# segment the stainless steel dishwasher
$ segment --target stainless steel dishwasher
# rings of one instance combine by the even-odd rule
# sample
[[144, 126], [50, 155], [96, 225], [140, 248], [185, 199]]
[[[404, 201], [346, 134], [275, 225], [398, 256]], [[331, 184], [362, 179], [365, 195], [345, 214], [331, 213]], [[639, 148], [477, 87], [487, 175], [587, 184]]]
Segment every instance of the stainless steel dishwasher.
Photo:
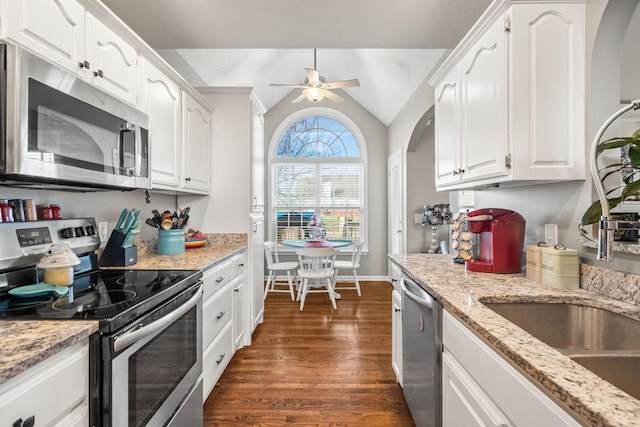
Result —
[[408, 277], [403, 275], [401, 282], [403, 293], [402, 332], [403, 393], [417, 427], [439, 427], [442, 423], [441, 409], [442, 397], [441, 391], [442, 375], [442, 304], [414, 281]]

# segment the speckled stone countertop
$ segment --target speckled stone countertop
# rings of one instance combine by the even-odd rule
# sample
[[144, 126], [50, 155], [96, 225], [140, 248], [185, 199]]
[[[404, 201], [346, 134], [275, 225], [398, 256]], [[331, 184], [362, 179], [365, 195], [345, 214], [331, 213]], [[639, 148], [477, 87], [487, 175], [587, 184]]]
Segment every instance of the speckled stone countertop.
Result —
[[0, 325], [0, 384], [17, 375], [71, 345], [98, 331], [98, 321], [64, 321], [50, 321], [41, 320], [31, 321], [7, 321], [3, 320]]
[[526, 279], [523, 274], [509, 275], [468, 272], [463, 265], [453, 264], [450, 255], [404, 254], [400, 255], [389, 255], [390, 260], [400, 266], [402, 270], [432, 293], [442, 303], [444, 308], [459, 319], [494, 348], [497, 353], [517, 366], [536, 384], [572, 411], [585, 425], [627, 427], [640, 425], [640, 401], [623, 392], [551, 347], [536, 339], [526, 332], [484, 306], [481, 302], [515, 302], [519, 301], [580, 303], [613, 311], [640, 320], [640, 306], [614, 300], [586, 290], [558, 290]]
[[[98, 331], [98, 321], [40, 320], [30, 321], [16, 320], [1, 320], [0, 325], [0, 383], [13, 377], [78, 341]], [[154, 253], [156, 244], [138, 243], [138, 261], [135, 265], [115, 268], [138, 269], [171, 269], [194, 270], [205, 269], [247, 249], [247, 234], [207, 234], [207, 245], [200, 248], [187, 249], [183, 254], [173, 255], [158, 255]]]
[[222, 233], [218, 234], [207, 234], [207, 243], [204, 247], [186, 249], [184, 253], [172, 255], [159, 255], [155, 253], [155, 242], [142, 242], [137, 244], [138, 248], [138, 260], [136, 264], [124, 267], [103, 267], [107, 268], [132, 269], [142, 270], [147, 269], [168, 270], [172, 269], [191, 270], [199, 270], [208, 268], [236, 254], [241, 252], [247, 248], [248, 238], [246, 234], [233, 234]]

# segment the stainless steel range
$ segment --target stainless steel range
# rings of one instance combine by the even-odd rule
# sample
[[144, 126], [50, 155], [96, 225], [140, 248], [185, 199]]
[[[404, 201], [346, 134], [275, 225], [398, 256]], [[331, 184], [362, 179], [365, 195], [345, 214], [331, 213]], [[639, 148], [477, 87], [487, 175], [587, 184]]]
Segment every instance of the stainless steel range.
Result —
[[[92, 253], [99, 245], [94, 218], [83, 219], [13, 223], [0, 223], [0, 315], [0, 319], [58, 319], [72, 321], [76, 319], [95, 320], [99, 321], [99, 332], [90, 337], [90, 416], [92, 426], [202, 426], [202, 285], [200, 272], [187, 270], [99, 270], [96, 255]], [[64, 242], [79, 256], [81, 263], [74, 268], [74, 282], [63, 296], [53, 292], [17, 292], [13, 289], [42, 282], [44, 273], [34, 266], [52, 244]]]

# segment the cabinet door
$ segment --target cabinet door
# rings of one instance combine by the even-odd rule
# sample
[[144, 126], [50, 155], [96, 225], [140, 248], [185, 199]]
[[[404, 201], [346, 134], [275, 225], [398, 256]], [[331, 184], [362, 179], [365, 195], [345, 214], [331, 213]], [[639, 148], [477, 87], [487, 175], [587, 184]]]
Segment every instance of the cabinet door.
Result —
[[397, 290], [392, 291], [392, 366], [396, 375], [397, 380], [402, 387], [402, 306], [402, 294]]
[[143, 58], [141, 63], [142, 73], [141, 96], [141, 108], [150, 116], [151, 122], [150, 131], [152, 182], [154, 188], [167, 186], [174, 189], [178, 188], [180, 184], [181, 150], [181, 119], [180, 90], [177, 84], [165, 75], [147, 60]]
[[245, 320], [245, 312], [244, 308], [245, 304], [245, 279], [244, 274], [236, 277], [233, 287], [233, 316], [232, 324], [234, 340], [234, 351], [244, 346]]
[[2, 18], [2, 24], [6, 32], [6, 37], [30, 49], [36, 53], [69, 70], [84, 77], [84, 69], [78, 65], [85, 60], [85, 9], [75, 0], [60, 0], [18, 1], [12, 0], [7, 2], [7, 16]]
[[250, 302], [250, 319], [251, 331], [246, 332], [248, 336], [254, 331], [258, 324], [262, 323], [264, 311], [264, 218], [260, 215], [250, 217], [251, 225], [251, 232], [249, 235], [249, 242], [250, 276], [248, 283], [250, 287], [247, 291]]
[[459, 154], [460, 134], [459, 130], [460, 122], [460, 98], [459, 94], [460, 88], [458, 72], [458, 68], [456, 68], [435, 88], [435, 159], [436, 181], [437, 186], [445, 185], [457, 182], [460, 178], [459, 173]]
[[182, 123], [183, 167], [182, 188], [204, 193], [209, 193], [210, 177], [210, 145], [209, 140], [210, 134], [211, 116], [209, 112], [195, 100], [192, 96], [183, 91], [182, 114]]
[[507, 84], [507, 34], [502, 20], [497, 20], [472, 47], [461, 62], [461, 103], [462, 109], [461, 142], [461, 168], [462, 180], [467, 181], [507, 174], [508, 170], [505, 163], [505, 157], [508, 151]]
[[252, 164], [251, 168], [252, 184], [252, 189], [251, 212], [263, 212], [264, 208], [264, 131], [263, 116], [252, 103], [252, 118], [251, 152]]
[[442, 420], [443, 427], [455, 427], [459, 426], [472, 427], [496, 426], [506, 427], [511, 425], [507, 417], [497, 408], [459, 364], [451, 354], [444, 352], [443, 357], [442, 386], [443, 409]]
[[86, 51], [86, 56], [91, 66], [87, 79], [97, 86], [122, 99], [133, 105], [137, 105], [137, 51], [125, 42], [105, 25], [87, 12]]

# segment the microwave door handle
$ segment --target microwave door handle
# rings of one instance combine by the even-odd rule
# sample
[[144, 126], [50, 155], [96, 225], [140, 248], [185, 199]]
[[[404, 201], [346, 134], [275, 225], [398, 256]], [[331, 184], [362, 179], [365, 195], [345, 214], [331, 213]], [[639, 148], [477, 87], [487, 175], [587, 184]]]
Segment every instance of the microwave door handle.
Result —
[[[125, 164], [127, 157], [128, 139], [125, 137], [130, 133], [134, 133], [134, 140], [136, 137], [135, 129], [132, 123], [126, 121], [120, 131], [119, 139], [120, 147], [119, 146], [120, 155], [119, 159], [120, 161], [119, 168], [126, 176], [130, 176], [136, 171], [131, 169], [136, 167], [136, 165], [129, 166]], [[133, 146], [134, 152], [133, 154], [135, 159], [137, 152], [137, 147]]]
[[122, 335], [114, 339], [114, 350], [116, 353], [127, 348], [143, 338], [152, 335], [158, 331], [163, 329], [171, 324], [195, 306], [201, 298], [202, 285], [200, 285], [195, 295], [182, 305], [165, 316], [149, 324]]
[[142, 143], [141, 126], [135, 126], [134, 135], [135, 135], [134, 170], [134, 176], [138, 176], [142, 174]]

